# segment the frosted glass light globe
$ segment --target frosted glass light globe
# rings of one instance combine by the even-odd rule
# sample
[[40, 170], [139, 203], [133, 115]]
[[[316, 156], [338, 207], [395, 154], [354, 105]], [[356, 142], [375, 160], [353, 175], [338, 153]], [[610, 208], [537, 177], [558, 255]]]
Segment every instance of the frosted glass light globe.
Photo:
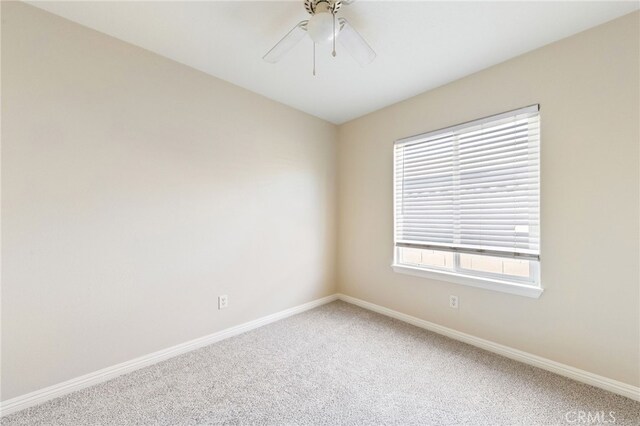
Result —
[[[307, 26], [307, 31], [312, 40], [316, 43], [321, 44], [331, 42], [333, 39], [333, 15], [329, 12], [320, 12], [312, 16], [309, 20]], [[335, 34], [337, 38], [339, 30], [339, 26], [336, 21]]]

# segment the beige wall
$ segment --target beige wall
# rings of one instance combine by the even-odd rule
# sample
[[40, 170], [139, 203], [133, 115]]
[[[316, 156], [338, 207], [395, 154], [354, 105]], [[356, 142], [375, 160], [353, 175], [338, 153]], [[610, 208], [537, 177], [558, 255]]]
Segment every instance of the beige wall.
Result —
[[[339, 128], [339, 287], [342, 292], [402, 312], [636, 386], [640, 384], [639, 173], [640, 118], [639, 13], [635, 13], [545, 47], [343, 125]], [[396, 139], [532, 104], [541, 103], [542, 161], [541, 211], [542, 215], [542, 280], [545, 292], [538, 300], [393, 273], [390, 267], [393, 255], [392, 214], [392, 145]], [[448, 295], [459, 295], [460, 307], [457, 311], [448, 307]]]
[[[165, 348], [335, 292], [335, 126], [189, 68], [26, 5], [2, 2], [2, 395], [4, 400]], [[218, 312], [216, 305], [218, 294], [229, 294], [230, 308]]]

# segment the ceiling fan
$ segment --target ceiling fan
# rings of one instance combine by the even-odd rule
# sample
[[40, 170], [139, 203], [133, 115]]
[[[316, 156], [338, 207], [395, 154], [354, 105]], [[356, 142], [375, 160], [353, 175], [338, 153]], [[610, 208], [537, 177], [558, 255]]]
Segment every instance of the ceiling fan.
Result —
[[295, 25], [263, 58], [266, 62], [276, 63], [308, 34], [313, 42], [313, 75], [315, 75], [315, 56], [316, 44], [327, 44], [332, 43], [332, 56], [336, 57], [336, 39], [352, 57], [362, 66], [369, 64], [377, 55], [364, 39], [350, 24], [345, 18], [335, 16], [342, 6], [351, 4], [354, 0], [304, 0], [304, 7], [311, 16], [309, 20], [302, 21]]

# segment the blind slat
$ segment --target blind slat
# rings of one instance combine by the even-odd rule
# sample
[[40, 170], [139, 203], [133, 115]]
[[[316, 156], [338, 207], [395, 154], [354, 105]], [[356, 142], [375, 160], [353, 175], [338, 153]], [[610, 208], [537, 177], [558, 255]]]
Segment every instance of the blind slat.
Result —
[[397, 246], [430, 248], [439, 250], [533, 258], [539, 258], [540, 234], [539, 230], [540, 218], [539, 192], [540, 138], [539, 114], [536, 106], [398, 141], [394, 146], [395, 240]]

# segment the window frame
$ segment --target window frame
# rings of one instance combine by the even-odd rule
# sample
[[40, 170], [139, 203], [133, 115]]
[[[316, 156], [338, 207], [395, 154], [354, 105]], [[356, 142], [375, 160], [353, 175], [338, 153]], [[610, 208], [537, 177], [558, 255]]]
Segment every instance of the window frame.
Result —
[[[541, 261], [529, 259], [530, 274], [528, 278], [496, 273], [466, 269], [461, 266], [460, 252], [453, 252], [453, 269], [442, 267], [422, 265], [402, 262], [400, 252], [403, 247], [396, 246], [396, 228], [397, 224], [396, 209], [397, 196], [396, 191], [396, 151], [394, 147], [393, 162], [393, 212], [394, 248], [392, 268], [395, 272], [415, 276], [449, 282], [533, 298], [539, 298], [544, 291], [541, 281]], [[489, 120], [493, 117], [510, 113], [506, 112], [483, 118], [481, 120]], [[441, 129], [442, 130], [451, 129], [468, 124], [464, 123]], [[542, 177], [539, 176], [538, 188], [541, 194], [541, 185]], [[541, 113], [539, 104], [536, 104], [539, 116]], [[539, 146], [541, 152], [541, 142]], [[540, 159], [538, 165], [540, 168]], [[477, 255], [482, 256], [479, 252]]]
[[392, 270], [397, 273], [440, 281], [442, 281], [489, 290], [533, 298], [539, 298], [544, 291], [541, 286], [537, 287], [520, 283], [476, 276], [465, 275], [447, 271], [407, 265], [393, 262], [392, 266]]

